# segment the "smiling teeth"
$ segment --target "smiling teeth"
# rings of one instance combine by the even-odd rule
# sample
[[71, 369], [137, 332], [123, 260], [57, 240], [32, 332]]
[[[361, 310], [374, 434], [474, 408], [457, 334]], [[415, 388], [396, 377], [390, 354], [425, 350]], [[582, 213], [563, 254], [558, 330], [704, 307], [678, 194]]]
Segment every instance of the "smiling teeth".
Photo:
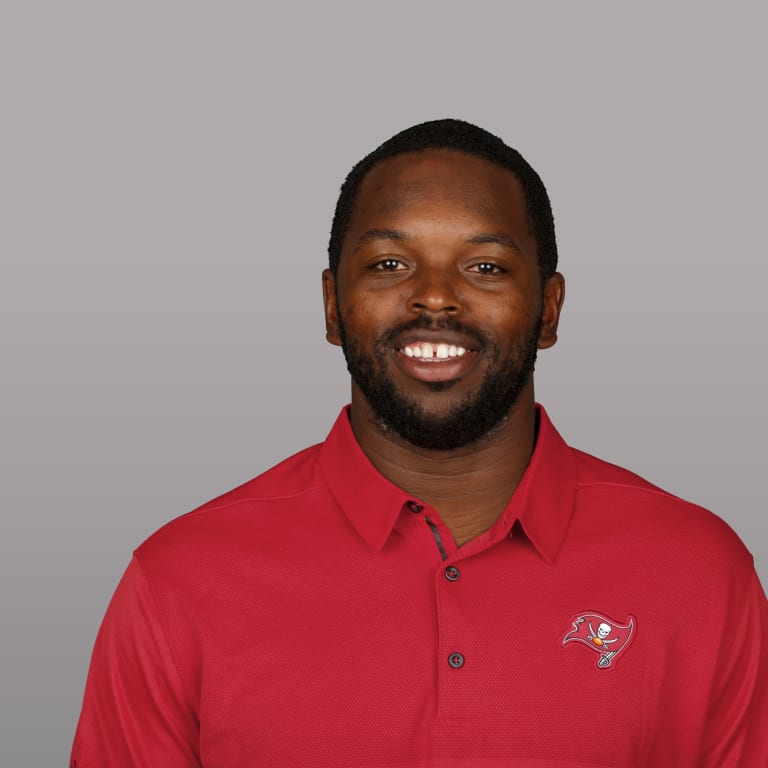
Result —
[[426, 361], [444, 360], [463, 356], [466, 352], [466, 348], [459, 346], [451, 345], [443, 343], [433, 344], [428, 342], [410, 344], [404, 347], [402, 351], [407, 357], [419, 358]]

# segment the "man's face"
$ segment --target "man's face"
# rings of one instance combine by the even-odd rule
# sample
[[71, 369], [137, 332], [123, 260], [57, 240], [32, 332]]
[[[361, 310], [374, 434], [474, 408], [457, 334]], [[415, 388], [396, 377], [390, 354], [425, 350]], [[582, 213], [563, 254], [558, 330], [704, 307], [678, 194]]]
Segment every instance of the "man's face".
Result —
[[448, 150], [428, 150], [388, 159], [373, 168], [362, 183], [342, 251], [336, 278], [327, 270], [324, 275], [328, 340], [342, 346], [353, 381], [353, 402], [362, 395], [381, 427], [420, 447], [446, 451], [475, 442], [503, 421], [530, 380], [538, 348], [553, 344], [562, 291], [554, 299], [540, 282], [535, 241], [528, 229], [524, 199], [515, 176], [483, 159]]

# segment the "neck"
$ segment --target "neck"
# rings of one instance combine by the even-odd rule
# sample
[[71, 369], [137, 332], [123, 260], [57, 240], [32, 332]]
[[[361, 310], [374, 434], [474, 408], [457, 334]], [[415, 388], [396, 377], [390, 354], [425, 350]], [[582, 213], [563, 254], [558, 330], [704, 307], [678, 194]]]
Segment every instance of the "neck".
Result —
[[501, 514], [519, 483], [531, 456], [535, 440], [535, 408], [532, 382], [528, 383], [504, 421], [490, 433], [474, 443], [454, 450], [438, 451], [417, 447], [388, 430], [383, 429], [359, 390], [353, 385], [351, 425], [358, 443], [375, 468], [391, 482], [435, 509], [460, 546], [491, 527]]

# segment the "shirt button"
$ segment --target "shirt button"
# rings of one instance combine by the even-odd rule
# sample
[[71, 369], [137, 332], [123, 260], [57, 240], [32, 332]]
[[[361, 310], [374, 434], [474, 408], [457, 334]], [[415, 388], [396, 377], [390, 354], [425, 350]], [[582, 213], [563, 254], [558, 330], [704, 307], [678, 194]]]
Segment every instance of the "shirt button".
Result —
[[461, 575], [460, 570], [454, 566], [450, 566], [445, 569], [444, 573], [445, 577], [448, 581], [454, 582], [458, 580]]
[[461, 668], [464, 664], [465, 660], [462, 654], [455, 652], [448, 657], [448, 662], [451, 667], [455, 669]]
[[407, 505], [410, 511], [414, 513], [420, 513], [423, 509], [423, 505], [415, 501], [412, 500], [407, 502]]

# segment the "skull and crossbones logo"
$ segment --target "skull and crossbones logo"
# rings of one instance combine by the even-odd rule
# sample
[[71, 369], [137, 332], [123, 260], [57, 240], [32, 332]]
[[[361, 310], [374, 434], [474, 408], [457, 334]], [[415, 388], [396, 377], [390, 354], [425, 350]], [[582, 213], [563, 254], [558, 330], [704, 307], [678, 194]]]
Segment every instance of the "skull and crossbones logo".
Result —
[[610, 644], [617, 642], [618, 638], [607, 639], [612, 629], [610, 625], [604, 622], [600, 623], [596, 633], [591, 622], [588, 624], [590, 633], [587, 637], [587, 639], [599, 647], [609, 650]]

